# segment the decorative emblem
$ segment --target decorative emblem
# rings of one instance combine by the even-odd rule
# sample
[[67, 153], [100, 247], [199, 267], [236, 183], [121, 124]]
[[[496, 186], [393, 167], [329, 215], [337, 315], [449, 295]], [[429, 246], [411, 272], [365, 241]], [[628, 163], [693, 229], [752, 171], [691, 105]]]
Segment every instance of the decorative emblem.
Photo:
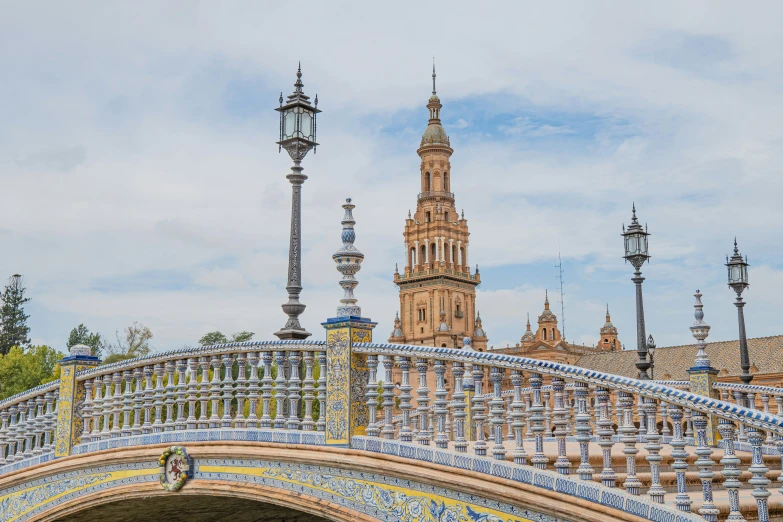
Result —
[[182, 488], [187, 479], [190, 468], [190, 459], [185, 449], [180, 446], [171, 446], [165, 450], [159, 459], [159, 477], [161, 485], [165, 491], [177, 491]]

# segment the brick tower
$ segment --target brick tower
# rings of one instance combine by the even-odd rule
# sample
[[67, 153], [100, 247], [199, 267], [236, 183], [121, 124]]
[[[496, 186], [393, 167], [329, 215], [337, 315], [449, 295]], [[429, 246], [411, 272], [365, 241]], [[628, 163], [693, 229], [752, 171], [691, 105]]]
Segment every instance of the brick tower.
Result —
[[[405, 244], [406, 260], [403, 273], [395, 270], [394, 281], [400, 290], [400, 313], [389, 342], [453, 347], [462, 347], [464, 337], [470, 338], [474, 349], [484, 351], [487, 341], [476, 310], [475, 295], [480, 279], [478, 268], [472, 274], [468, 260], [469, 238], [467, 220], [457, 212], [451, 184], [451, 172], [450, 158], [453, 152], [449, 138], [441, 124], [440, 111], [442, 106], [435, 90], [435, 71], [433, 66], [433, 90], [427, 104], [429, 120], [417, 152], [421, 159], [420, 174], [421, 191], [418, 195], [416, 212], [406, 220], [403, 235]], [[479, 331], [476, 336], [477, 320]]]

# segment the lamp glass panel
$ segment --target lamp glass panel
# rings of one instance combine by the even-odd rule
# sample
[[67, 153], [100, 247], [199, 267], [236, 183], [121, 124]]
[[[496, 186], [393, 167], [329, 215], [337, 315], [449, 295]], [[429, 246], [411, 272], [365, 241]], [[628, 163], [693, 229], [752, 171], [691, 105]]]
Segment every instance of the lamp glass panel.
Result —
[[285, 110], [284, 118], [284, 122], [283, 131], [284, 139], [288, 139], [294, 137], [296, 124], [296, 115], [293, 109]]
[[633, 235], [629, 237], [628, 242], [628, 253], [632, 255], [637, 253], [638, 251], [638, 238], [634, 235]]
[[647, 236], [645, 235], [640, 235], [639, 239], [640, 245], [640, 253], [645, 254], [647, 253]]
[[734, 283], [741, 282], [741, 271], [740, 267], [736, 265], [732, 265], [730, 268], [730, 282]]
[[301, 115], [301, 136], [306, 139], [312, 141], [312, 116], [308, 111], [304, 110]]

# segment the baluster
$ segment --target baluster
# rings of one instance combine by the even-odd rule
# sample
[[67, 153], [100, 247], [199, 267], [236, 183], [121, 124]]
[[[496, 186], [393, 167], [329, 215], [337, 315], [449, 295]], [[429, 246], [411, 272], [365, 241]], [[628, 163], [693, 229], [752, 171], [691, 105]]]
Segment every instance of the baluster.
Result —
[[435, 434], [435, 427], [434, 416], [432, 408], [429, 408], [427, 413], [428, 421], [428, 431], [429, 439], [433, 441]]
[[524, 403], [522, 397], [523, 373], [519, 370], [511, 370], [511, 381], [514, 389], [513, 399], [511, 405], [512, 426], [514, 433], [515, 448], [513, 452], [514, 464], [527, 465], [527, 455], [523, 444], [524, 430], [525, 424]]
[[[392, 416], [394, 404], [394, 384], [392, 381], [392, 372], [394, 363], [394, 359], [390, 356], [384, 356], [383, 363], [384, 369], [383, 390], [382, 397], [383, 399], [382, 406], [384, 410], [384, 424], [380, 434], [386, 439], [393, 439], [395, 432], [394, 426], [392, 423]], [[423, 362], [426, 366], [426, 361]]]
[[35, 398], [36, 414], [34, 428], [34, 439], [33, 456], [42, 455], [42, 444], [44, 428], [44, 414], [43, 410], [44, 406], [44, 398], [43, 394]]
[[661, 441], [665, 443], [665, 438], [671, 435], [671, 431], [668, 425], [668, 404], [665, 402], [661, 402], [660, 409], [660, 413], [662, 421], [661, 437], [662, 435]]
[[224, 369], [224, 374], [221, 389], [222, 387], [223, 413], [220, 425], [223, 428], [232, 428], [231, 404], [233, 399], [234, 386], [233, 381], [233, 368], [234, 360], [231, 354], [222, 354], [222, 365]]
[[142, 428], [142, 433], [145, 434], [152, 433], [152, 425], [151, 421], [152, 413], [152, 408], [154, 403], [152, 379], [153, 373], [153, 366], [145, 366], [144, 369], [145, 384], [144, 391], [144, 422]]
[[6, 449], [8, 446], [8, 436], [9, 432], [8, 427], [9, 411], [8, 409], [0, 411], [0, 466], [7, 464], [6, 453]]
[[544, 436], [548, 438], [552, 436], [552, 412], [550, 404], [551, 392], [551, 386], [542, 387], [542, 395], [543, 403], [545, 408], [544, 412], [545, 422], [545, 429]]
[[452, 372], [454, 376], [454, 391], [452, 395], [453, 403], [453, 407], [454, 429], [455, 433], [454, 442], [454, 448], [457, 453], [466, 453], [468, 444], [465, 435], [466, 403], [465, 401], [466, 397], [463, 380], [465, 375], [465, 369], [463, 363], [459, 362], [452, 362]]
[[[775, 443], [777, 447], [778, 452], [781, 456], [781, 469], [783, 470], [783, 436], [777, 435], [775, 437]], [[774, 395], [774, 397], [776, 404], [776, 413], [779, 417], [783, 416], [783, 396]], [[783, 472], [779, 476], [777, 480], [783, 484]], [[783, 485], [778, 491], [783, 495]]]
[[[597, 425], [597, 433], [599, 437], [598, 445], [602, 448], [603, 466], [600, 476], [603, 485], [612, 488], [616, 487], [616, 476], [612, 464], [612, 456], [611, 454], [614, 443], [612, 439], [614, 432], [611, 418], [610, 417], [610, 394], [608, 389], [604, 387], [598, 387], [596, 391], [596, 396], [600, 412], [600, 416]], [[579, 382], [575, 385], [579, 386]]]
[[694, 436], [693, 424], [692, 417], [693, 417], [691, 408], [684, 408], [685, 424], [685, 432], [684, 434], [686, 438], [693, 438]]
[[365, 396], [367, 397], [368, 419], [368, 425], [366, 431], [367, 436], [372, 437], [378, 437], [380, 433], [380, 427], [377, 418], [377, 410], [379, 403], [378, 383], [377, 370], [379, 364], [377, 355], [368, 355], [368, 381], [365, 388]]
[[506, 429], [506, 433], [504, 437], [505, 440], [514, 440], [512, 409], [511, 404], [514, 398], [510, 395], [503, 395], [502, 397], [504, 401], [504, 420]]
[[413, 433], [413, 439], [417, 441], [418, 441], [419, 434], [418, 423], [418, 412], [417, 412], [413, 414], [412, 413], [411, 423], [412, 421]]
[[[418, 433], [417, 442], [422, 445], [429, 445], [430, 439], [427, 422], [428, 420], [429, 390], [427, 386], [427, 372], [429, 364], [426, 358], [417, 358], [416, 366], [419, 380], [419, 386], [417, 390]], [[391, 377], [390, 372], [387, 376]]]
[[176, 386], [176, 395], [177, 413], [175, 423], [175, 430], [180, 431], [186, 429], [185, 407], [187, 400], [186, 396], [187, 394], [187, 373], [188, 367], [187, 360], [181, 359], [175, 362], [178, 374], [178, 378]]
[[102, 401], [102, 378], [98, 375], [94, 380], [94, 398], [92, 402], [92, 418], [93, 416], [92, 430], [90, 436], [90, 441], [96, 441], [100, 439], [101, 429]]
[[210, 426], [208, 418], [208, 404], [211, 384], [209, 377], [209, 372], [210, 360], [204, 356], [199, 359], [199, 365], [202, 372], [201, 379], [199, 383], [200, 414], [198, 421], [198, 429], [205, 429]]
[[299, 351], [293, 351], [289, 353], [290, 378], [288, 382], [289, 400], [289, 416], [286, 428], [295, 430], [299, 428], [300, 422], [298, 418], [300, 394], [301, 392], [301, 383], [299, 375], [299, 364], [301, 360]]
[[504, 444], [503, 427], [505, 423], [504, 415], [505, 413], [505, 402], [502, 396], [502, 382], [505, 372], [503, 368], [497, 367], [492, 367], [490, 371], [490, 375], [493, 385], [493, 396], [489, 403], [490, 407], [491, 422], [494, 428], [494, 445], [492, 449], [493, 458], [497, 460], [505, 460], [506, 450]]
[[474, 363], [472, 370], [472, 375], [475, 389], [475, 393], [473, 399], [473, 418], [475, 425], [475, 434], [474, 453], [479, 456], [485, 456], [487, 452], [487, 444], [485, 439], [484, 422], [487, 418], [487, 405], [486, 407], [487, 400], [483, 390], [484, 378], [484, 367]]
[[[762, 450], [763, 435], [761, 431], [755, 427], [747, 426], [747, 435], [752, 448], [752, 463], [748, 470], [754, 476], [747, 482], [755, 487], [751, 493], [756, 500], [758, 509], [758, 518], [759, 522], [769, 522], [769, 517], [768, 498], [770, 494], [767, 488], [771, 481], [766, 478], [766, 474], [769, 470], [763, 461]], [[749, 394], [752, 399], [755, 394]], [[749, 404], [754, 404], [754, 402], [749, 402]]]
[[702, 507], [698, 510], [704, 519], [710, 522], [717, 522], [717, 516], [719, 512], [713, 502], [713, 494], [712, 483], [714, 476], [712, 469], [714, 464], [711, 456], [714, 450], [706, 444], [706, 437], [707, 417], [700, 412], [696, 411], [692, 415], [696, 433], [697, 446], [695, 453], [698, 457], [695, 463], [700, 469], [698, 475], [702, 482], [703, 498], [703, 502]]
[[688, 453], [685, 449], [687, 443], [683, 436], [683, 428], [682, 424], [683, 416], [683, 410], [681, 406], [672, 403], [669, 407], [673, 426], [673, 437], [670, 443], [672, 447], [671, 455], [674, 461], [671, 467], [675, 470], [677, 483], [677, 495], [675, 498], [675, 505], [679, 511], [687, 512], [691, 512], [691, 500], [687, 492], [686, 475], [688, 468], [687, 459]]
[[724, 442], [724, 457], [719, 461], [723, 466], [722, 474], [725, 479], [722, 486], [727, 490], [729, 501], [730, 513], [727, 520], [734, 521], [746, 521], [739, 510], [739, 489], [741, 486], [739, 479], [741, 472], [738, 467], [740, 460], [735, 454], [734, 443], [735, 426], [733, 422], [723, 418], [719, 419], [718, 429]]
[[100, 437], [104, 439], [111, 437], [110, 422], [113, 407], [112, 406], [113, 397], [112, 396], [112, 376], [109, 374], [103, 376], [102, 383], [104, 387], [103, 402], [103, 426]]
[[[586, 384], [581, 382], [576, 382], [574, 391], [575, 401], [577, 404], [577, 412], [575, 416], [576, 426], [576, 439], [579, 444], [580, 452], [580, 464], [576, 472], [578, 473], [581, 480], [591, 481], [594, 471], [589, 463], [589, 443], [591, 439], [592, 431], [590, 423], [590, 416], [587, 410], [588, 392], [588, 388]], [[598, 424], [605, 415], [597, 404], [595, 411], [599, 413]], [[565, 446], [565, 440], [562, 445]]]
[[33, 457], [35, 431], [36, 417], [36, 399], [29, 399], [27, 402], [27, 419], [25, 425], [25, 452], [24, 454], [25, 458]]
[[20, 449], [23, 450], [22, 459], [27, 458], [32, 456], [31, 439], [30, 435], [31, 433], [31, 419], [34, 415], [34, 411], [29, 401], [28, 402], [22, 401], [20, 404], [20, 412], [23, 416], [22, 420], [20, 420], [21, 434]]
[[[113, 394], [111, 403], [112, 425], [110, 432], [110, 438], [119, 438], [121, 435], [120, 415], [122, 411], [122, 375], [120, 372], [116, 372], [111, 375], [111, 380], [113, 387]], [[107, 400], [108, 398], [108, 388], [107, 390]]]
[[[766, 394], [761, 394], [761, 399], [763, 407], [763, 411], [766, 413], [770, 413], [769, 403], [770, 397]], [[770, 445], [774, 444], [774, 440], [773, 435], [771, 431], [766, 431], [765, 444]]]
[[220, 428], [220, 423], [219, 410], [221, 378], [220, 374], [221, 362], [217, 355], [213, 355], [211, 358], [210, 363], [213, 372], [212, 379], [210, 382], [210, 390], [209, 399], [211, 403], [211, 409], [209, 419], [209, 428]]
[[277, 364], [277, 376], [275, 380], [275, 390], [276, 412], [273, 425], [275, 429], [285, 429], [285, 418], [284, 413], [286, 397], [286, 381], [285, 374], [286, 352], [280, 351], [275, 352], [275, 357]]
[[[135, 380], [135, 389], [133, 392], [134, 423], [131, 429], [131, 435], [142, 435], [142, 410], [144, 402], [143, 377], [143, 372], [142, 368], [138, 367], [133, 370], [133, 376]], [[95, 421], [97, 424], [97, 417]]]
[[660, 482], [660, 462], [663, 460], [659, 453], [662, 447], [659, 443], [661, 437], [658, 432], [656, 424], [657, 410], [657, 401], [649, 398], [645, 398], [644, 403], [644, 411], [647, 417], [647, 423], [646, 442], [645, 449], [648, 451], [647, 460], [650, 466], [651, 478], [651, 485], [648, 491], [651, 501], [658, 503], [664, 503], [665, 491]]
[[434, 412], [437, 417], [437, 435], [435, 438], [436, 447], [443, 449], [448, 448], [449, 438], [446, 429], [446, 418], [448, 402], [447, 397], [448, 393], [445, 386], [446, 363], [442, 360], [434, 360], [434, 369], [436, 376], [436, 385], [434, 406], [435, 410]]
[[642, 484], [636, 475], [636, 455], [638, 454], [637, 441], [637, 429], [634, 424], [633, 419], [634, 396], [626, 392], [619, 392], [619, 402], [623, 412], [623, 424], [619, 429], [622, 435], [621, 441], [624, 445], [623, 452], [626, 456], [626, 480], [623, 485], [627, 492], [634, 495], [639, 495]]
[[186, 429], [191, 430], [198, 428], [198, 422], [196, 416], [196, 409], [198, 397], [198, 383], [197, 379], [198, 375], [198, 358], [189, 358], [187, 361], [189, 372], [189, 379], [187, 387], [188, 393], [188, 417], [186, 423]]
[[8, 447], [7, 462], [12, 462], [16, 461], [16, 451], [17, 443], [16, 439], [17, 433], [17, 417], [18, 411], [17, 406], [13, 405], [9, 407], [9, 420]]
[[[85, 391], [85, 397], [82, 408], [83, 426], [83, 432], [81, 440], [82, 443], [89, 443], [92, 439], [93, 413], [93, 389], [94, 383], [93, 379], [88, 379], [84, 381]], [[2, 454], [0, 454], [0, 465], [2, 465]], [[0, 433], [0, 441], [2, 440], [2, 433]], [[0, 442], [0, 448], [2, 446], [2, 442]]]
[[315, 387], [314, 388], [315, 381], [313, 376], [314, 354], [312, 351], [304, 352], [305, 373], [305, 377], [303, 381], [303, 388], [304, 394], [303, 398], [305, 405], [305, 411], [302, 423], [302, 429], [306, 431], [315, 431], [315, 423], [313, 419], [313, 404], [315, 397], [314, 393]]
[[152, 425], [153, 433], [162, 433], [164, 425], [163, 422], [164, 390], [163, 384], [165, 368], [163, 363], [159, 363], [154, 366], [155, 381], [154, 396], [155, 419]]
[[[50, 453], [53, 449], [52, 443], [54, 439], [53, 434], [56, 424], [56, 415], [53, 410], [55, 395], [53, 392], [47, 392], [45, 396], [46, 407], [45, 422], [45, 427], [43, 453]], [[2, 459], [2, 454], [0, 451], [0, 459]], [[88, 433], [85, 427], [84, 433]], [[2, 448], [2, 444], [0, 441], [0, 448]]]
[[327, 357], [325, 350], [318, 352], [319, 373], [319, 377], [317, 381], [318, 387], [319, 415], [318, 421], [316, 423], [316, 427], [318, 431], [325, 431], [325, 412], [326, 390], [326, 379]]
[[531, 429], [535, 439], [535, 453], [531, 460], [532, 464], [538, 469], [546, 469], [547, 465], [549, 461], [543, 451], [543, 438], [545, 429], [543, 412], [545, 408], [541, 401], [541, 391], [542, 379], [540, 374], [536, 373], [531, 373], [530, 378], [530, 383], [533, 395], [532, 405], [529, 409], [531, 412], [530, 422], [533, 424]]
[[245, 429], [247, 426], [247, 420], [244, 411], [244, 404], [247, 397], [247, 383], [246, 376], [247, 354], [243, 352], [237, 355], [237, 359], [238, 375], [236, 381], [236, 392], [237, 408], [234, 423], [235, 428], [240, 429]]
[[533, 414], [532, 411], [532, 395], [529, 391], [524, 393], [525, 411], [525, 419], [526, 429], [524, 437], [529, 439], [533, 437], [532, 424], [531, 418]]
[[564, 379], [557, 377], [552, 377], [552, 386], [554, 398], [554, 422], [555, 429], [554, 433], [557, 445], [558, 456], [554, 464], [554, 466], [558, 473], [565, 475], [569, 475], [571, 465], [566, 455], [566, 431], [565, 426], [567, 422], [563, 400], [563, 392], [565, 384]]
[[248, 382], [249, 413], [246, 424], [248, 428], [259, 428], [259, 421], [257, 409], [259, 394], [261, 388], [259, 384], [260, 382], [258, 374], [258, 365], [260, 360], [260, 356], [259, 352], [250, 352], [247, 356], [247, 361], [250, 368], [250, 374]]
[[[411, 417], [412, 403], [411, 405], [412, 396], [411, 392], [413, 388], [410, 382], [410, 371], [411, 359], [408, 357], [399, 357], [399, 365], [401, 372], [400, 397], [400, 409], [402, 412], [402, 418], [399, 432], [400, 440], [404, 442], [411, 442], [413, 439], [413, 433], [411, 427]], [[377, 399], [377, 391], [374, 389], [374, 395]], [[378, 404], [376, 399], [375, 404]]]
[[566, 423], [564, 426], [566, 437], [575, 435], [575, 415], [572, 415], [572, 406], [570, 400], [569, 394], [569, 390], [568, 386], [564, 386], [563, 393], [563, 403], [564, 413], [563, 413]]
[[[743, 423], [739, 423], [739, 432], [737, 437], [737, 441], [742, 442], [748, 442], [748, 438], [746, 432], [746, 428]], [[745, 407], [745, 398], [742, 392], [738, 391], [734, 391], [733, 395], [737, 405], [741, 407]]]
[[[264, 373], [262, 379], [262, 415], [260, 424], [261, 428], [270, 428], [272, 424], [271, 410], [273, 386], [272, 369], [273, 354], [269, 351], [264, 351], [261, 356], [264, 367]], [[322, 365], [320, 370], [322, 377], [326, 372], [325, 366]], [[321, 419], [324, 416], [325, 410], [321, 408], [320, 413]], [[319, 399], [321, 396], [321, 390], [319, 386]]]
[[130, 369], [123, 371], [124, 388], [122, 399], [122, 403], [123, 423], [121, 431], [121, 436], [124, 437], [130, 436], [132, 433], [130, 422], [130, 418], [133, 404], [133, 392], [132, 388], [133, 378], [133, 373]]
[[164, 368], [166, 380], [166, 384], [164, 394], [164, 403], [166, 410], [166, 415], [164, 425], [164, 431], [169, 432], [175, 430], [174, 412], [175, 398], [175, 373], [176, 367], [175, 362], [170, 360], [166, 362]]

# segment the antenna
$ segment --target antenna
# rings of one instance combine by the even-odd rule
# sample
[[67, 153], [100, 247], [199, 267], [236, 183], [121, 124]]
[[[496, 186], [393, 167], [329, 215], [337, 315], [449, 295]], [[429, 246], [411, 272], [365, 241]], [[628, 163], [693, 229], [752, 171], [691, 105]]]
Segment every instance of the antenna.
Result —
[[565, 309], [564, 302], [564, 298], [565, 294], [564, 289], [563, 270], [559, 246], [558, 248], [558, 264], [554, 266], [558, 269], [558, 275], [559, 285], [557, 288], [560, 293], [560, 298], [559, 302], [561, 305], [561, 322], [562, 338], [566, 339], [565, 317], [564, 310]]

